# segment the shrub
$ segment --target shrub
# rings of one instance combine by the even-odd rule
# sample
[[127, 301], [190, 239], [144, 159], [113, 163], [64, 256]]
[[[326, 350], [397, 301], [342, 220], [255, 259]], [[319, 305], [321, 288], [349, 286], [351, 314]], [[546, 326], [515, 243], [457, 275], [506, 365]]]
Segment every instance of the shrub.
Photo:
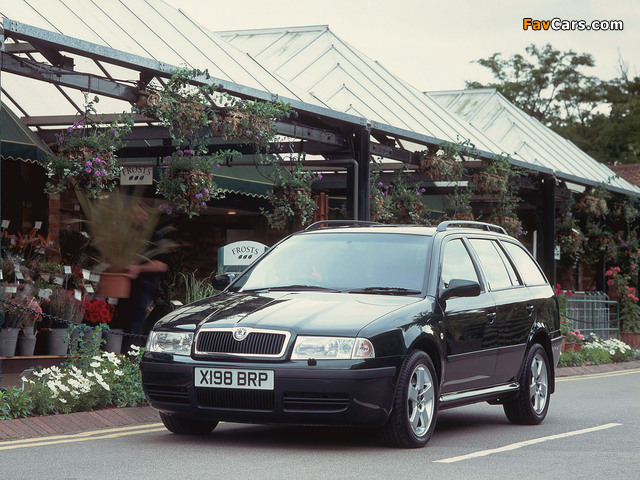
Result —
[[558, 365], [559, 367], [578, 366], [582, 366], [585, 362], [585, 357], [582, 353], [578, 352], [568, 352], [561, 354]]
[[0, 391], [0, 420], [10, 419], [30, 416], [33, 410], [31, 397], [28, 392], [27, 392], [15, 387], [10, 387]]

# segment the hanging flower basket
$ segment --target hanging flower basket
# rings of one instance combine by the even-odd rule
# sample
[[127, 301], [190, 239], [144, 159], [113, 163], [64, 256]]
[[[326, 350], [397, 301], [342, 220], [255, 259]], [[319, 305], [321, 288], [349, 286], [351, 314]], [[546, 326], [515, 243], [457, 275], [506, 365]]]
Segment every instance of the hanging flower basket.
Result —
[[575, 207], [578, 212], [600, 216], [601, 215], [605, 215], [608, 213], [608, 209], [606, 199], [590, 195], [584, 195], [580, 200], [575, 206]]
[[507, 190], [509, 177], [507, 175], [503, 175], [487, 172], [483, 172], [474, 176], [475, 188], [476, 192], [483, 194], [499, 193]]
[[432, 155], [430, 156], [421, 156], [419, 160], [419, 171], [434, 181], [451, 181], [458, 180], [462, 177], [463, 169], [462, 165], [453, 159], [443, 158], [436, 155]]
[[517, 217], [511, 216], [494, 216], [487, 219], [487, 222], [496, 225], [503, 227], [510, 236], [517, 237], [523, 233], [522, 226], [520, 221]]

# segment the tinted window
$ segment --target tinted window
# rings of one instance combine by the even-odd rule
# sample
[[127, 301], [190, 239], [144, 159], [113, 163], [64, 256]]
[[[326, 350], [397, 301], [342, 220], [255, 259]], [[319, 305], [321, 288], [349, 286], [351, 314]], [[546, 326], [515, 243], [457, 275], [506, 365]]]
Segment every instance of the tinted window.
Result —
[[502, 255], [496, 242], [488, 239], [472, 239], [470, 242], [477, 254], [490, 287], [493, 290], [511, 287], [513, 285], [512, 278], [507, 267], [505, 264], [506, 258]]
[[527, 251], [518, 245], [508, 242], [504, 242], [503, 244], [508, 253], [513, 259], [520, 274], [526, 284], [531, 285], [545, 284], [546, 282], [544, 276], [535, 262], [530, 256]]
[[448, 242], [445, 246], [444, 251], [441, 279], [445, 288], [448, 288], [449, 282], [453, 279], [459, 279], [479, 282], [476, 271], [470, 256], [461, 239], [457, 239]]

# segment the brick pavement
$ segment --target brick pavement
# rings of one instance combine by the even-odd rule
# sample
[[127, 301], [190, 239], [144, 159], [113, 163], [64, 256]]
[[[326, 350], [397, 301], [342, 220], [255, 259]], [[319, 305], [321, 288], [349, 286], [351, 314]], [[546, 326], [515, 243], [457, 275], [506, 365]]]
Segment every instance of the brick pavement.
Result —
[[[149, 406], [97, 410], [92, 412], [80, 412], [62, 415], [50, 415], [0, 421], [0, 441], [12, 440], [66, 434], [71, 434], [104, 428], [140, 425], [160, 422], [159, 413]], [[556, 370], [556, 377], [565, 377], [577, 375], [600, 373], [640, 368], [640, 360], [636, 361], [614, 364], [598, 365], [579, 367], [563, 367]]]

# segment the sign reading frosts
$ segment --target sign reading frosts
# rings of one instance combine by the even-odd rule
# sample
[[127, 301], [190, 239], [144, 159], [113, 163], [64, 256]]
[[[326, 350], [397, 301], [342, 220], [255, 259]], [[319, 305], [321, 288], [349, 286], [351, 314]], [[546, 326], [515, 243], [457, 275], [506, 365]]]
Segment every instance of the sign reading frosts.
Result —
[[218, 272], [239, 272], [243, 270], [267, 250], [267, 246], [258, 242], [250, 241], [240, 241], [221, 247], [218, 251]]

